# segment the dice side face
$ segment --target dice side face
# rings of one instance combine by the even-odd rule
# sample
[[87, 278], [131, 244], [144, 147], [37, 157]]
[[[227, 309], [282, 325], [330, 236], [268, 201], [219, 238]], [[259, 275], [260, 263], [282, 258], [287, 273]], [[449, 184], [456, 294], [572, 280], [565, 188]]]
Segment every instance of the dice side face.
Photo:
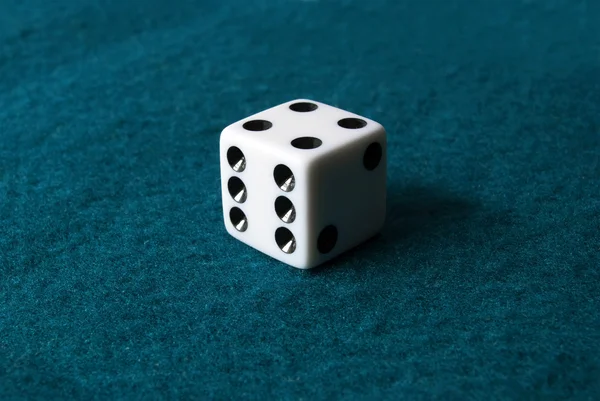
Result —
[[377, 234], [382, 228], [385, 222], [387, 202], [386, 180], [387, 176], [387, 144], [386, 131], [380, 124], [370, 120], [362, 119], [368, 123], [362, 128], [351, 128], [344, 134], [355, 137], [311, 165], [309, 172], [310, 190], [313, 195], [311, 199], [311, 214], [309, 218], [309, 240], [313, 245], [308, 265], [317, 266], [353, 248]]
[[[220, 158], [223, 219], [227, 231], [232, 237], [261, 252], [288, 265], [298, 268], [307, 268], [310, 251], [307, 240], [308, 228], [307, 170], [303, 160], [279, 145], [282, 133], [276, 123], [266, 131], [249, 131], [243, 128], [245, 119], [228, 127], [221, 133], [220, 144]], [[266, 118], [265, 114], [253, 117]]]

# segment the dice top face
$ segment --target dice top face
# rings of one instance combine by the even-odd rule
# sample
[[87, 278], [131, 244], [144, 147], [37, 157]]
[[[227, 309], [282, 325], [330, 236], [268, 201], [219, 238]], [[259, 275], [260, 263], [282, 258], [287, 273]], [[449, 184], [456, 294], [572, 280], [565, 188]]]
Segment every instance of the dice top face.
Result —
[[226, 127], [221, 134], [220, 143], [221, 176], [224, 222], [227, 230], [233, 237], [286, 264], [302, 269], [314, 267], [357, 245], [377, 233], [383, 224], [385, 213], [386, 159], [386, 132], [380, 124], [364, 117], [312, 100], [298, 99], [271, 108], [243, 119]]

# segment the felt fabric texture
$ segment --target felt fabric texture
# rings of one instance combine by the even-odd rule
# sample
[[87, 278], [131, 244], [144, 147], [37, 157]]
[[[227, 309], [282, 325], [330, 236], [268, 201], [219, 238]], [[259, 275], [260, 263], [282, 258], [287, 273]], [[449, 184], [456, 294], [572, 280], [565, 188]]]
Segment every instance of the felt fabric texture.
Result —
[[[369, 0], [222, 0], [55, 0], [2, 0], [0, 12], [0, 399], [141, 399], [284, 399], [288, 400], [363, 399], [449, 400], [554, 399], [594, 400], [600, 398], [600, 2], [581, 0]], [[218, 138], [225, 125], [285, 101], [301, 97], [313, 98], [377, 120], [388, 129], [388, 217], [381, 235], [315, 270], [303, 271], [288, 267], [236, 241], [225, 232], [221, 208]]]

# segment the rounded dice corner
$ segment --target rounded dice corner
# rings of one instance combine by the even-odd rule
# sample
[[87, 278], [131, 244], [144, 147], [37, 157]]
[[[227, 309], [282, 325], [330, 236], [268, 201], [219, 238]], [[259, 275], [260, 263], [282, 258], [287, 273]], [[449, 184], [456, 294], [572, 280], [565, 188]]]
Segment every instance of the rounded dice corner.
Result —
[[318, 266], [318, 264], [312, 263], [311, 262], [307, 260], [302, 260], [304, 261], [292, 262], [286, 262], [280, 261], [283, 263], [293, 268], [300, 270], [309, 270], [314, 268]]
[[302, 270], [311, 270], [316, 268], [320, 266], [321, 263], [317, 264], [313, 264], [315, 265], [308, 264], [305, 264], [300, 266], [296, 266], [297, 269]]
[[222, 226], [228, 235], [237, 239], [237, 232], [232, 226], [229, 221], [228, 211], [224, 211], [223, 216], [222, 222]]
[[387, 131], [384, 126], [380, 122], [367, 118], [363, 118], [368, 122], [367, 127], [369, 127], [370, 131], [374, 132], [377, 135], [381, 137], [383, 141], [387, 140]]
[[288, 262], [284, 262], [288, 265], [300, 270], [311, 270], [321, 266], [328, 262], [331, 258], [328, 257], [323, 259], [323, 255], [316, 253], [310, 252], [309, 254], [302, 258], [298, 260]]
[[225, 142], [233, 138], [234, 135], [236, 130], [235, 127], [237, 123], [233, 123], [228, 125], [221, 130], [219, 137], [219, 141], [222, 146], [224, 142]]
[[[313, 99], [307, 98], [296, 98], [285, 103], [282, 105], [288, 108], [293, 108], [292, 106], [296, 104], [312, 104], [317, 106], [317, 108], [320, 107], [324, 106], [324, 104]], [[313, 111], [308, 109], [304, 111]], [[317, 109], [312, 109], [315, 110]]]

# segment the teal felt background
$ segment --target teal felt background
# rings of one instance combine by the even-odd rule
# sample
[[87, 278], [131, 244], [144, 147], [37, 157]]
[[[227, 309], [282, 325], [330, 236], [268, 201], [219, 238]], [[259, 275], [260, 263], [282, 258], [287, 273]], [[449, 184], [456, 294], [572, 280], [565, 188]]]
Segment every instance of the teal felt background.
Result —
[[[588, 0], [312, 0], [199, 1], [183, 0], [1, 0], [0, 13], [0, 399], [156, 400], [161, 399], [412, 400], [599, 399], [600, 387], [600, 2]], [[297, 271], [236, 242], [226, 234], [221, 218], [218, 139], [221, 128], [241, 118], [297, 96], [313, 98], [380, 121], [389, 132], [389, 211], [386, 227], [378, 237], [315, 271]]]

